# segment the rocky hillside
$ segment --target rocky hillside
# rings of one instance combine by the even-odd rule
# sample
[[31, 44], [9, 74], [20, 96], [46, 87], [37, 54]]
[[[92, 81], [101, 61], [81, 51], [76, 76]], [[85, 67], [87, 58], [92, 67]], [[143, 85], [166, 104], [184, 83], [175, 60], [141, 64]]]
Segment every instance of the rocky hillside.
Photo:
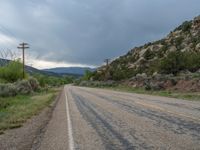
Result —
[[161, 40], [146, 44], [142, 46], [133, 48], [127, 54], [116, 59], [109, 64], [109, 66], [103, 66], [98, 69], [94, 74], [93, 79], [96, 80], [115, 80], [117, 81], [126, 79], [126, 80], [134, 77], [140, 74], [147, 76], [152, 76], [156, 74], [171, 74], [177, 76], [183, 72], [192, 72], [192, 73], [200, 71], [200, 16], [193, 19], [195, 20], [185, 22], [173, 31], [166, 37]]

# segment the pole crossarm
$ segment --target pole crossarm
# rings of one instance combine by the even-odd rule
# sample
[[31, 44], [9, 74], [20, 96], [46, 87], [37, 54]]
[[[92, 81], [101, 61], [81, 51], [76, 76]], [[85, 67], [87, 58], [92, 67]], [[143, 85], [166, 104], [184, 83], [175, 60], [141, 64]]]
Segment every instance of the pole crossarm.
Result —
[[22, 43], [18, 45], [21, 45], [16, 48], [20, 49], [26, 49], [30, 48], [28, 45], [28, 43]]

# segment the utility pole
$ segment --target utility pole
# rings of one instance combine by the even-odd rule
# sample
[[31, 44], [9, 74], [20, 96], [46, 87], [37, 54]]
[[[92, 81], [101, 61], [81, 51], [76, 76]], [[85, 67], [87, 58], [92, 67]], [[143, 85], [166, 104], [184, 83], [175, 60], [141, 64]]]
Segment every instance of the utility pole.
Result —
[[106, 65], [105, 78], [108, 79], [110, 75], [109, 72], [109, 65], [110, 59], [106, 59], [103, 61], [107, 64]]
[[22, 49], [22, 53], [23, 65], [23, 78], [25, 78], [25, 49], [28, 49], [29, 47], [27, 43], [22, 43], [20, 44], [19, 45], [17, 48], [20, 49]]
[[106, 67], [108, 70], [108, 64], [109, 66], [110, 59], [105, 59], [104, 62], [106, 63]]

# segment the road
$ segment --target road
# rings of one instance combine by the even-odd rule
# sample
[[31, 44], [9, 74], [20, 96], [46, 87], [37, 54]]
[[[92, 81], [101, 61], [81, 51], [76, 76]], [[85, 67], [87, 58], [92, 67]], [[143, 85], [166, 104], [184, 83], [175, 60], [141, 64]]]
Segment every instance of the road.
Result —
[[132, 150], [137, 149], [141, 150], [145, 149], [152, 150], [158, 149], [165, 150], [200, 150], [200, 102], [180, 100], [176, 99], [138, 94], [113, 91], [109, 90], [89, 88], [69, 86], [65, 86], [63, 93], [54, 111], [52, 119], [49, 123], [43, 138], [41, 139], [40, 150], [62, 150], [67, 149], [71, 150], [75, 149], [86, 150]]

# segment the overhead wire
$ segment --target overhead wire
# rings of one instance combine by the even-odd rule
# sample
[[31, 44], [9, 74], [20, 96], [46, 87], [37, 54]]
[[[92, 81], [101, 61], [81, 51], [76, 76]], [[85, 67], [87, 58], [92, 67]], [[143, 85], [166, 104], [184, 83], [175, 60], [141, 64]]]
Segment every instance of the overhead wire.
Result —
[[15, 45], [12, 41], [13, 41], [17, 43], [19, 41], [15, 34], [8, 29], [2, 25], [0, 23], [0, 30], [2, 35], [5, 36], [6, 36], [12, 40], [11, 42], [10, 40], [5, 37], [4, 39], [2, 36], [0, 40], [3, 42], [0, 43], [1, 57], [7, 58], [9, 54], [11, 60], [12, 59], [14, 58], [12, 57], [17, 57], [17, 55], [15, 51], [16, 51], [17, 47], [16, 46], [18, 45]]

